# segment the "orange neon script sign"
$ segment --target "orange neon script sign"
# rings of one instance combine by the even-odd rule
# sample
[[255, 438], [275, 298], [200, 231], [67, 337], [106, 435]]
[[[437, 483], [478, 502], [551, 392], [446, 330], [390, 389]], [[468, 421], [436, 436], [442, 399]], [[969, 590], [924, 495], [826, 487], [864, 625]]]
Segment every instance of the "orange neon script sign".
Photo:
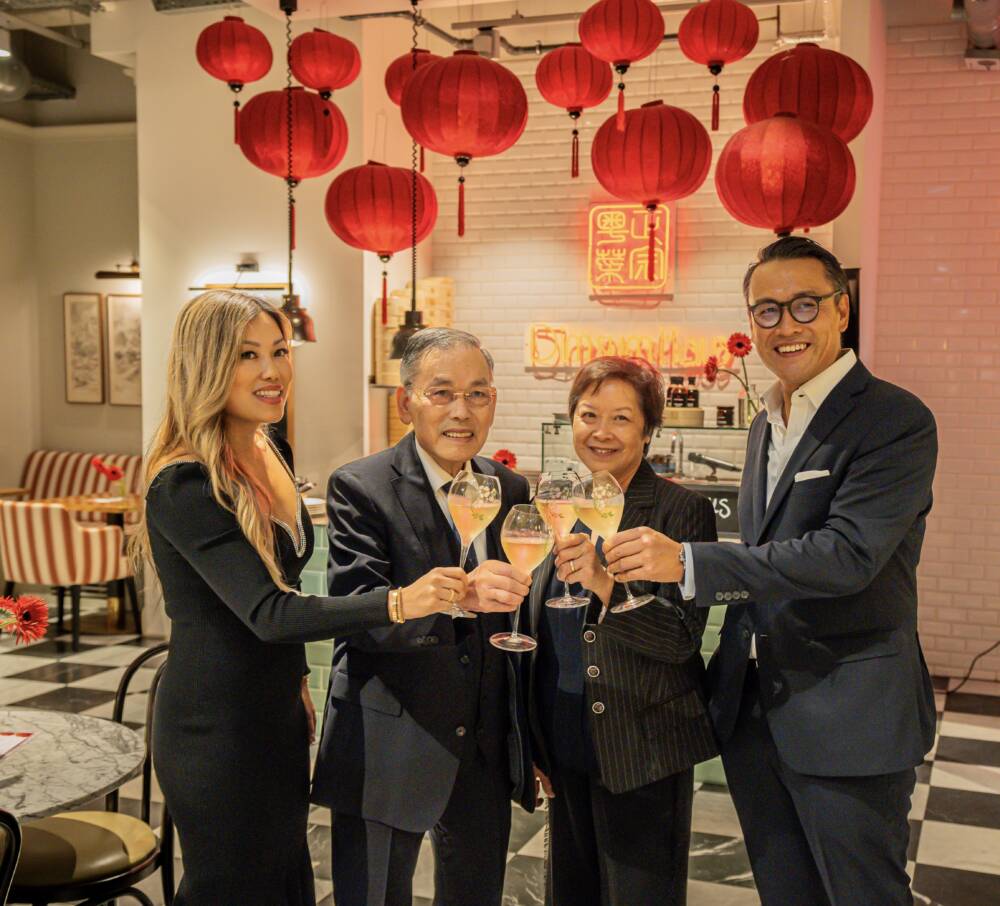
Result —
[[649, 250], [648, 213], [643, 206], [621, 203], [591, 204], [588, 222], [588, 282], [594, 299], [598, 301], [618, 300], [627, 304], [630, 296], [635, 302], [651, 301], [655, 304], [673, 292], [673, 259], [674, 237], [672, 229], [672, 207], [661, 205], [656, 209], [653, 279], [649, 281], [647, 267]]
[[726, 346], [728, 326], [711, 324], [683, 325], [625, 324], [575, 324], [537, 322], [526, 325], [524, 369], [539, 378], [559, 378], [600, 356], [613, 355], [641, 358], [662, 371], [699, 371], [710, 354], [717, 356], [721, 367], [730, 368], [734, 361]]

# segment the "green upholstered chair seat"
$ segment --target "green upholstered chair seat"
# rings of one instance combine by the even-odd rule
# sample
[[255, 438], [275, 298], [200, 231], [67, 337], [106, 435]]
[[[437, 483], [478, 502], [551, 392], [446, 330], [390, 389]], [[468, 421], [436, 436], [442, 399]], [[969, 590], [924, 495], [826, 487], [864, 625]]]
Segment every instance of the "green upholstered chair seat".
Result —
[[147, 823], [128, 815], [111, 812], [80, 811], [62, 813], [22, 825], [23, 847], [14, 880], [15, 888], [53, 887], [97, 881], [116, 876], [143, 863], [157, 851], [158, 840]]

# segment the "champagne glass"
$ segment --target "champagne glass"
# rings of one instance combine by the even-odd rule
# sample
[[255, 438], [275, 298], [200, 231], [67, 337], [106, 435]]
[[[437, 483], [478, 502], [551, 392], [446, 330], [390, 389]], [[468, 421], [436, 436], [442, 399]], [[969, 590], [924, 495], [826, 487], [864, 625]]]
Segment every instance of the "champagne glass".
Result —
[[[618, 481], [608, 471], [599, 471], [576, 483], [574, 491], [574, 501], [578, 517], [597, 535], [606, 541], [617, 532], [624, 509], [624, 493]], [[641, 607], [655, 600], [655, 595], [648, 594], [637, 597], [633, 595], [626, 581], [625, 584], [626, 599], [611, 609], [612, 613], [621, 613]]]
[[[498, 477], [463, 469], [453, 479], [448, 495], [449, 510], [461, 541], [459, 567], [464, 568], [469, 551], [478, 535], [482, 533], [498, 514], [501, 504], [501, 491]], [[456, 618], [475, 618], [476, 614], [463, 610], [454, 602], [449, 615]]]
[[[535, 498], [535, 505], [548, 524], [552, 527], [555, 538], [561, 540], [571, 533], [576, 523], [577, 517], [573, 499], [573, 490], [576, 477], [573, 472], [542, 473]], [[577, 608], [589, 605], [589, 598], [571, 595], [568, 582], [564, 580], [564, 594], [560, 597], [552, 598], [545, 601], [546, 606], [559, 609]]]
[[[533, 505], [519, 504], [512, 507], [505, 519], [501, 532], [501, 543], [511, 565], [529, 573], [538, 567], [552, 549], [554, 541], [552, 528]], [[517, 630], [520, 610], [520, 604], [514, 614], [512, 632], [496, 633], [490, 637], [491, 644], [500, 649], [513, 652], [525, 652], [537, 648], [537, 642], [531, 637], [519, 634]]]

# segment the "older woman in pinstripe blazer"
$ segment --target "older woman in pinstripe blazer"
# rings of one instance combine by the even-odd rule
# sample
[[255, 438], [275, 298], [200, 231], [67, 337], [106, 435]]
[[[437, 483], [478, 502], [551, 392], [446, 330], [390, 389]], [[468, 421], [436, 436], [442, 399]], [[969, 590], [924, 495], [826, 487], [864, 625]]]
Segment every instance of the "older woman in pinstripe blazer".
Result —
[[[602, 607], [624, 598], [624, 592], [605, 571], [599, 551], [578, 522], [577, 532], [562, 541], [535, 575], [530, 596], [531, 624], [540, 643], [530, 662], [529, 705], [537, 777], [550, 798], [546, 904], [550, 906], [673, 906], [685, 903], [694, 764], [717, 754], [706, 708], [700, 647], [707, 612], [681, 600], [676, 584], [655, 586], [633, 583], [634, 591], [652, 591], [661, 599], [641, 609], [599, 618]], [[660, 374], [638, 360], [604, 356], [583, 367], [572, 384], [569, 405], [576, 454], [589, 470], [609, 470], [626, 491], [621, 529], [645, 525], [684, 540], [716, 540], [715, 515], [708, 499], [658, 477], [644, 458], [665, 402]], [[560, 580], [568, 580], [592, 599], [588, 607], [566, 610], [544, 607], [545, 600], [561, 592]]]

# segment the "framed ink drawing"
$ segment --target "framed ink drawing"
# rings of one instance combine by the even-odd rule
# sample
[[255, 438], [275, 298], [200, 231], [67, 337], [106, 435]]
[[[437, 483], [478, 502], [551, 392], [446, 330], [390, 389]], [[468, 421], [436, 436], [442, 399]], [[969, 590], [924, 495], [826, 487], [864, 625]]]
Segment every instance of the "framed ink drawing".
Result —
[[109, 401], [112, 405], [141, 406], [141, 297], [134, 295], [108, 295], [106, 299], [107, 305], [107, 332]]
[[104, 355], [101, 295], [94, 293], [65, 293], [64, 298], [64, 334], [65, 394], [67, 403], [100, 404], [104, 403]]

